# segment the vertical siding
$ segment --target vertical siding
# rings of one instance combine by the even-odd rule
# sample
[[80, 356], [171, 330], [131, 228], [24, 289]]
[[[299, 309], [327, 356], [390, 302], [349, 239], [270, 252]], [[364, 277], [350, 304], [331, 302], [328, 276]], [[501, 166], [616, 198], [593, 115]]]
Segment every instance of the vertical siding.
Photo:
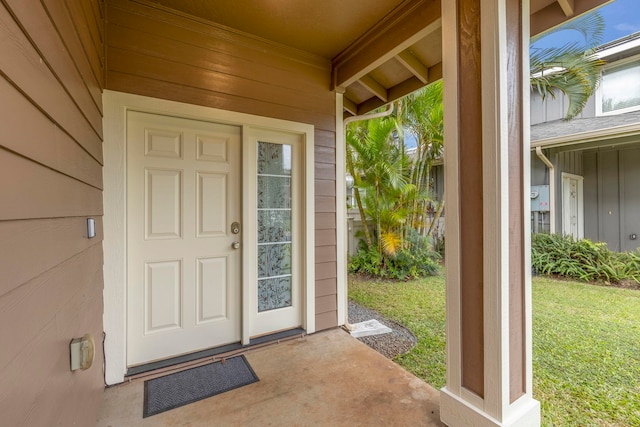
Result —
[[330, 65], [328, 61], [298, 52], [294, 52], [251, 36], [229, 31], [218, 25], [179, 13], [121, 0], [112, 0], [107, 5], [107, 52], [106, 85], [108, 89], [233, 111], [311, 124], [315, 126], [316, 281], [316, 326], [318, 330], [337, 325], [337, 292], [335, 208], [335, 96], [329, 89]]
[[[44, 0], [40, 2], [7, 0], [0, 3], [0, 108], [2, 128], [0, 135], [0, 264], [0, 340], [3, 344], [0, 360], [0, 411], [3, 425], [91, 425], [95, 423], [103, 391], [101, 342], [102, 338], [102, 152], [103, 22], [103, 0]], [[95, 363], [88, 371], [72, 373], [69, 368], [69, 341], [90, 332], [97, 342]], [[86, 217], [96, 218], [97, 238], [88, 239], [86, 234]]]
[[557, 153], [557, 161], [555, 167], [561, 172], [569, 173], [582, 176], [582, 151], [566, 151]]
[[607, 243], [609, 248], [616, 251], [632, 251], [640, 247], [640, 239], [631, 240], [631, 233], [640, 236], [640, 188], [637, 184], [640, 180], [640, 147], [637, 143], [620, 149], [603, 148], [585, 152], [583, 156], [585, 211], [585, 236], [590, 239]]
[[584, 180], [583, 185], [584, 207], [584, 234], [585, 238], [595, 241], [599, 241], [598, 228], [599, 219], [598, 204], [598, 181], [597, 154], [594, 152], [585, 152], [583, 155], [583, 172]]
[[[563, 119], [567, 112], [569, 104], [567, 96], [559, 92], [555, 98], [550, 96], [544, 99], [534, 90], [531, 95], [530, 117], [531, 121], [531, 125]], [[596, 117], [595, 104], [595, 94], [589, 98], [582, 112], [577, 117], [579, 118]]]
[[601, 241], [607, 242], [609, 248], [615, 251], [620, 251], [620, 209], [618, 160], [619, 155], [617, 151], [604, 151], [598, 153], [598, 176], [599, 214], [600, 221], [599, 228], [599, 237]]
[[621, 250], [628, 251], [636, 250], [640, 245], [640, 240], [631, 238], [631, 234], [635, 234], [640, 237], [640, 185], [640, 148], [625, 150], [620, 152], [621, 182], [621, 201], [623, 205], [621, 208], [621, 221], [622, 225], [621, 234]]
[[552, 156], [555, 167], [556, 191], [556, 210], [555, 214], [556, 220], [557, 230], [561, 230], [561, 226], [563, 218], [562, 191], [562, 172], [582, 176], [582, 151], [562, 151], [552, 150]]
[[546, 166], [535, 153], [536, 152], [532, 151], [530, 159], [531, 163], [531, 185], [548, 185], [548, 171]]

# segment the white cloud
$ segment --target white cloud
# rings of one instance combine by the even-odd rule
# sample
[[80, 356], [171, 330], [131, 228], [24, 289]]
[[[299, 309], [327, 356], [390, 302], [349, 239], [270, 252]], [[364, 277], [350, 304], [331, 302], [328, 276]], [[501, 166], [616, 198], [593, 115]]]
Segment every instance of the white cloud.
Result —
[[614, 26], [615, 29], [622, 32], [629, 33], [633, 33], [639, 31], [640, 31], [640, 24], [620, 23]]

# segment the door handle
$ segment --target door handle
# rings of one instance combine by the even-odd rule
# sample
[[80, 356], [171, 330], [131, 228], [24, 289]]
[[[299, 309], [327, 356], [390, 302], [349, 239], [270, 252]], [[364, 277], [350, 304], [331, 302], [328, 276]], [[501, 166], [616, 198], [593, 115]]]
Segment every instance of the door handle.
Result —
[[241, 245], [240, 246], [240, 242], [236, 241], [232, 243], [232, 248], [235, 249], [239, 249]]

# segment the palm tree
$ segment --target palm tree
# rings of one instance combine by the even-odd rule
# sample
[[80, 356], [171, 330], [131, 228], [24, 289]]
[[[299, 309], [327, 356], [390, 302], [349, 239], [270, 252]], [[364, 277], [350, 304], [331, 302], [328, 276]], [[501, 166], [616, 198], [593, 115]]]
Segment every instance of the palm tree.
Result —
[[584, 108], [588, 100], [594, 92], [600, 80], [600, 68], [605, 63], [595, 55], [593, 49], [601, 43], [604, 26], [604, 20], [597, 12], [583, 16], [549, 32], [532, 38], [533, 42], [561, 30], [573, 30], [579, 32], [583, 36], [585, 43], [570, 43], [558, 48], [531, 48], [530, 59], [531, 87], [543, 97], [549, 96], [556, 97], [557, 90], [568, 96], [569, 104], [564, 120], [568, 120], [579, 114]]
[[[442, 81], [437, 81], [395, 103], [396, 116], [350, 124], [346, 132], [347, 150], [347, 168], [355, 183], [354, 194], [363, 224], [366, 245], [369, 250], [376, 247], [379, 259], [384, 260], [383, 254], [392, 258], [399, 249], [412, 250], [406, 238], [411, 229], [421, 236], [430, 236], [444, 206], [444, 199], [438, 205], [431, 196], [430, 185], [433, 162], [443, 156], [443, 102]], [[578, 31], [584, 36], [586, 46], [575, 42], [559, 48], [532, 48], [530, 60], [531, 66], [531, 87], [542, 95], [555, 97], [558, 90], [569, 98], [569, 106], [565, 119], [573, 118], [581, 112], [597, 86], [603, 62], [594, 55], [592, 49], [601, 41], [603, 29], [603, 18], [596, 13], [578, 19], [541, 37], [566, 29]], [[403, 139], [406, 130], [416, 136], [417, 146], [414, 153], [407, 155]], [[435, 209], [435, 216], [427, 224], [427, 209]], [[369, 219], [373, 222], [375, 233], [370, 232]]]
[[[408, 131], [414, 134], [417, 139], [417, 144], [413, 158], [410, 181], [417, 188], [408, 222], [412, 228], [422, 235], [429, 235], [426, 226], [426, 214], [428, 206], [432, 206], [436, 203], [431, 196], [430, 186], [431, 182], [430, 174], [434, 161], [441, 158], [443, 147], [443, 102], [442, 81], [438, 81], [410, 95], [404, 100], [403, 121]], [[438, 219], [434, 218], [432, 225]]]
[[[354, 190], [356, 202], [363, 222], [366, 246], [370, 249], [375, 243], [368, 229], [368, 217], [375, 223], [375, 241], [380, 256], [384, 253], [392, 257], [402, 245], [402, 226], [406, 219], [405, 201], [415, 189], [407, 180], [408, 164], [398, 143], [398, 137], [401, 132], [394, 117], [379, 120], [372, 120], [352, 125], [348, 128], [346, 136], [347, 146], [347, 165], [349, 173], [354, 177]], [[361, 193], [364, 189], [364, 201]]]

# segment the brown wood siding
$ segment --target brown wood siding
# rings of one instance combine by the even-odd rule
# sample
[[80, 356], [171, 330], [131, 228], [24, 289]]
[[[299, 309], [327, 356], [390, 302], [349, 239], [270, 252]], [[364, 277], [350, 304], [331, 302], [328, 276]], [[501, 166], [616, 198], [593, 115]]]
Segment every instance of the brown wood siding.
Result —
[[107, 47], [106, 88], [113, 90], [239, 112], [311, 124], [315, 126], [315, 163], [316, 267], [316, 328], [320, 330], [338, 325], [336, 304], [327, 304], [328, 300], [336, 301], [337, 292], [335, 200], [335, 95], [330, 90], [330, 65], [329, 61], [290, 50], [251, 36], [229, 31], [213, 23], [179, 13], [157, 9], [143, 3], [114, 0], [107, 4]]
[[[269, 44], [251, 37], [245, 37], [193, 18], [154, 9], [144, 5], [115, 0], [108, 4], [107, 88], [127, 92], [258, 115], [314, 124], [317, 128], [333, 132], [335, 127], [335, 95], [329, 90], [330, 64], [315, 58], [290, 58]], [[294, 52], [288, 52], [289, 56], [295, 56]]]
[[459, 154], [460, 234], [465, 239], [460, 248], [460, 291], [461, 295], [462, 375], [462, 385], [482, 397], [484, 396], [483, 271], [483, 211], [482, 126], [482, 102], [480, 44], [480, 0], [458, 0], [458, 39], [460, 48], [458, 53], [459, 97]]
[[[320, 330], [337, 326], [337, 273], [336, 222], [335, 139], [335, 133], [321, 130], [317, 130], [315, 136], [315, 147], [314, 151], [315, 167], [315, 195], [316, 235], [329, 236], [322, 239], [316, 238], [315, 244], [316, 294], [316, 329]], [[319, 175], [318, 171], [323, 169], [324, 173]]]
[[[5, 425], [93, 425], [98, 414], [103, 392], [102, 353], [102, 210], [102, 99], [104, 51], [103, 0], [44, 0], [40, 2], [4, 0], [0, 5], [0, 112], [3, 130], [0, 134], [0, 237], [0, 341], [6, 344], [0, 354], [0, 411]], [[69, 342], [86, 333], [92, 334], [97, 342], [94, 365], [88, 371], [71, 373], [69, 366]], [[87, 239], [86, 217], [96, 218], [97, 237]]]

